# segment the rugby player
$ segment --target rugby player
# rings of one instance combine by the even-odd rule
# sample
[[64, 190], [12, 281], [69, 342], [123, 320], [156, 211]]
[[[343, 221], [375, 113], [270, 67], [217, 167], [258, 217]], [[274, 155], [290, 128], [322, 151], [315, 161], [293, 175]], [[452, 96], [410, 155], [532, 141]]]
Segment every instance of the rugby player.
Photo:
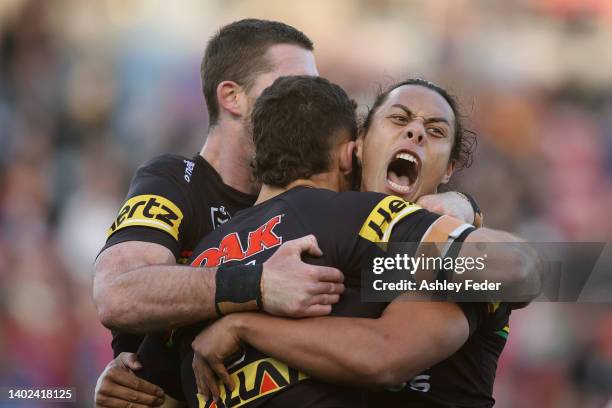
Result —
[[[264, 184], [255, 207], [241, 212], [229, 222], [202, 240], [194, 252], [193, 266], [206, 266], [230, 263], [216, 278], [223, 280], [225, 274], [241, 273], [242, 264], [265, 261], [282, 241], [303, 233], [315, 234], [323, 250], [323, 261], [344, 271], [347, 290], [333, 311], [334, 315], [354, 316], [290, 320], [255, 314], [234, 314], [220, 319], [195, 338], [192, 345], [197, 354], [193, 360], [198, 388], [208, 395], [200, 397], [200, 406], [215, 406], [210, 394], [228, 406], [364, 406], [363, 395], [356, 391], [306, 378], [300, 371], [326, 381], [350, 385], [387, 387], [399, 385], [425, 369], [458, 351], [459, 358], [446, 360], [447, 371], [480, 375], [479, 368], [470, 367], [469, 363], [484, 364], [487, 375], [491, 356], [499, 347], [487, 333], [501, 318], [490, 319], [490, 313], [499, 310], [499, 306], [473, 303], [460, 304], [440, 302], [391, 302], [379, 318], [373, 320], [387, 304], [361, 304], [356, 290], [359, 286], [359, 268], [373, 242], [380, 242], [383, 235], [391, 241], [427, 241], [433, 238], [461, 242], [520, 242], [518, 238], [504, 232], [481, 228], [477, 230], [461, 221], [431, 213], [399, 198], [375, 193], [333, 193], [347, 188], [355, 120], [347, 97], [341, 89], [320, 78], [280, 78], [258, 100], [253, 113], [255, 148], [255, 174]], [[427, 81], [409, 81], [380, 96], [366, 124], [366, 132], [377, 130], [381, 139], [377, 146], [386, 155], [384, 183], [405, 192], [433, 193], [440, 182], [448, 180], [453, 169], [449, 161], [454, 154], [457, 118], [443, 91]], [[510, 246], [503, 250], [516, 262], [511, 265], [489, 265], [496, 277], [517, 282], [533, 276], [537, 270], [537, 261], [527, 247]], [[183, 385], [190, 406], [196, 406], [194, 381], [191, 377], [190, 355], [183, 358]], [[240, 350], [240, 341], [245, 341], [246, 354], [227, 373], [222, 360]], [[417, 167], [403, 171], [395, 160], [405, 154], [410, 154]], [[477, 257], [481, 249], [456, 246], [459, 255]], [[422, 177], [421, 168], [441, 176], [433, 186], [427, 187], [428, 177]], [[267, 247], [251, 246], [251, 236], [266, 234]], [[366, 168], [365, 137], [363, 133], [358, 152]], [[218, 389], [211, 368], [226, 384]], [[476, 395], [469, 406], [488, 406], [477, 401], [482, 395]], [[469, 337], [479, 331], [477, 343], [470, 345]], [[412, 398], [401, 394], [402, 407]], [[468, 355], [484, 342], [485, 349]], [[371, 406], [388, 406], [378, 400]], [[468, 356], [467, 367], [458, 367]], [[458, 384], [479, 379], [469, 377]], [[436, 402], [421, 402], [427, 407]]]
[[[214, 306], [215, 268], [200, 269], [176, 265], [187, 259], [200, 238], [229, 220], [236, 211], [253, 205], [259, 186], [252, 181], [250, 165], [253, 147], [248, 123], [253, 104], [258, 95], [279, 76], [300, 74], [317, 75], [312, 42], [300, 31], [283, 23], [250, 19], [226, 25], [209, 41], [201, 67], [203, 86], [210, 126], [205, 145], [193, 159], [167, 154], [156, 158], [139, 167], [131, 183], [130, 190], [117, 218], [108, 231], [109, 237], [95, 264], [94, 298], [102, 324], [115, 329], [112, 346], [116, 357], [123, 352], [135, 353], [143, 335], [126, 334], [149, 332], [187, 324], [216, 316]], [[262, 308], [269, 313], [288, 316], [312, 316], [328, 314], [343, 288], [341, 271], [331, 268], [304, 264], [300, 258], [301, 251], [320, 256], [320, 250], [312, 236], [284, 244], [275, 258], [263, 264], [263, 271], [254, 266], [250, 272], [262, 277], [264, 293]], [[142, 368], [134, 354], [122, 354], [109, 364], [99, 380], [95, 399], [97, 406], [113, 407], [159, 405], [163, 398], [163, 391], [135, 377], [131, 371]]]
[[[233, 23], [225, 27], [211, 40], [202, 64], [203, 85], [211, 126], [206, 144], [198, 155], [191, 159], [169, 155], [158, 157], [141, 167], [133, 180], [127, 199], [109, 233], [109, 239], [96, 264], [94, 294], [102, 322], [108, 326], [131, 332], [139, 332], [186, 323], [202, 317], [203, 300], [210, 298], [210, 290], [199, 291], [201, 273], [171, 264], [188, 256], [197, 239], [229, 219], [231, 213], [252, 203], [255, 198], [249, 194], [257, 188], [250, 178], [248, 165], [251, 143], [246, 124], [253, 101], [263, 88], [281, 74], [307, 73], [316, 75], [311, 42], [302, 33], [281, 23], [249, 19]], [[300, 251], [319, 252], [314, 241], [307, 239], [289, 244], [264, 265], [267, 285], [274, 287], [274, 276], [282, 278], [276, 293], [267, 289], [266, 311], [295, 316], [325, 314], [342, 290], [341, 275], [336, 271], [314, 268], [301, 264], [297, 256]], [[140, 403], [155, 406], [160, 403], [161, 390], [135, 377], [131, 371], [140, 369], [141, 365], [132, 353], [139, 347], [142, 337], [114, 331], [113, 348], [116, 358], [107, 366], [97, 385], [96, 399], [98, 406], [123, 406]], [[422, 205], [472, 221], [474, 214], [469, 203], [453, 192], [428, 198]], [[325, 281], [337, 283], [331, 289], [320, 285], [321, 290], [330, 290], [329, 294], [306, 293], [304, 289], [318, 276]], [[184, 287], [191, 288], [178, 300], [177, 293]], [[274, 265], [278, 265], [277, 272], [290, 270], [282, 275], [275, 273]], [[311, 273], [303, 274], [306, 267]]]

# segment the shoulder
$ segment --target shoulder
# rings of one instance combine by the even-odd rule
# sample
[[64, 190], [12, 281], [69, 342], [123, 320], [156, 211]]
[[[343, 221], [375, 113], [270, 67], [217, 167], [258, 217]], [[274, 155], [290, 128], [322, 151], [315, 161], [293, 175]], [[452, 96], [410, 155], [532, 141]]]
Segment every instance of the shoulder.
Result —
[[150, 175], [152, 174], [165, 175], [169, 174], [178, 175], [183, 179], [183, 175], [190, 167], [193, 171], [194, 159], [189, 159], [183, 156], [172, 154], [162, 154], [147, 161], [137, 168], [136, 174], [146, 174]]

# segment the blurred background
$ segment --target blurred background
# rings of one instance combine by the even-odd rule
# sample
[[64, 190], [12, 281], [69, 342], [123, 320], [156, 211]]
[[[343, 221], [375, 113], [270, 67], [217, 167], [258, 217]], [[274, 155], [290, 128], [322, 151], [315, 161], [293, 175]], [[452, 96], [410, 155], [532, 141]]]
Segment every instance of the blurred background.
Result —
[[[255, 1], [187, 0], [172, 2], [157, 0], [1, 0], [0, 13], [0, 386], [77, 386], [78, 407], [92, 406], [93, 387], [100, 371], [111, 358], [110, 334], [99, 324], [91, 300], [91, 267], [138, 164], [162, 152], [173, 152], [191, 156], [202, 147], [208, 123], [200, 89], [199, 64], [207, 40], [221, 25], [246, 17], [277, 19], [302, 29], [313, 40], [320, 74], [344, 86], [365, 110], [378, 89], [409, 76], [420, 76], [438, 82], [460, 97], [469, 128], [479, 133], [479, 144], [473, 167], [458, 173], [454, 185], [476, 196], [489, 226], [510, 230], [537, 241], [611, 241], [612, 235], [612, 37], [612, 2], [604, 0], [436, 1], [363, 0]], [[539, 304], [512, 314], [510, 339], [500, 362], [495, 391], [498, 407], [612, 407], [612, 304]]]

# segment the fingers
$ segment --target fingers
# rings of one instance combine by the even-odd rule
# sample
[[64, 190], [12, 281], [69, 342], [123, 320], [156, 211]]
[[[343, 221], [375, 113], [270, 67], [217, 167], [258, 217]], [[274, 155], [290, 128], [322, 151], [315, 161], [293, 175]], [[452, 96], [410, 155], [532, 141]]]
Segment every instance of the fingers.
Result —
[[332, 306], [330, 305], [319, 304], [315, 304], [306, 308], [304, 312], [300, 317], [312, 317], [325, 316], [330, 314], [332, 310]]
[[311, 304], [321, 303], [316, 300], [314, 296], [322, 295], [339, 295], [343, 293], [345, 289], [345, 285], [341, 283], [323, 282], [318, 282], [310, 285], [308, 293], [314, 297], [308, 302]]
[[319, 246], [315, 236], [311, 234], [288, 242], [285, 244], [289, 247], [299, 253], [307, 252], [309, 255], [319, 257], [323, 255], [323, 253]]
[[199, 375], [196, 375], [196, 377], [200, 377], [200, 387], [202, 390], [202, 394], [208, 399], [212, 397], [215, 401], [219, 401], [220, 392], [215, 375], [211, 368], [209, 367], [207, 362], [200, 356], [196, 353], [194, 353], [194, 366], [197, 366]]
[[108, 387], [101, 387], [99, 393], [96, 397], [96, 402], [107, 400], [105, 403], [100, 403], [100, 405], [107, 406], [112, 406], [118, 402], [122, 403], [121, 407], [127, 406], [127, 403], [132, 403], [134, 407], [139, 406], [160, 406], [164, 401], [164, 399], [156, 396], [140, 392], [120, 385], [114, 384], [111, 389]]
[[336, 294], [318, 294], [320, 295], [313, 296], [311, 300], [311, 306], [314, 305], [332, 305], [338, 302], [340, 298], [340, 295]]
[[154, 396], [163, 397], [164, 393], [162, 389], [153, 384], [139, 378], [131, 372], [121, 369], [110, 369], [107, 375], [108, 379], [120, 385], [136, 391]]
[[216, 363], [211, 363], [210, 366], [218, 378], [220, 378], [225, 385], [226, 386], [226, 390], [231, 391], [234, 389], [234, 382], [227, 370], [224, 364], [218, 362]]
[[338, 269], [332, 267], [312, 265], [313, 273], [319, 281], [328, 282], [335, 282], [342, 283], [344, 280], [344, 274]]
[[126, 367], [136, 371], [140, 370], [142, 368], [142, 364], [138, 361], [136, 353], [132, 353], [122, 352], [124, 353], [120, 353], [118, 357], [121, 363]]
[[210, 399], [210, 393], [208, 388], [204, 385], [202, 381], [203, 373], [200, 367], [199, 357], [195, 354], [192, 363], [192, 368], [194, 372], [194, 375], [196, 382], [197, 389], [199, 394], [203, 395], [207, 400]]

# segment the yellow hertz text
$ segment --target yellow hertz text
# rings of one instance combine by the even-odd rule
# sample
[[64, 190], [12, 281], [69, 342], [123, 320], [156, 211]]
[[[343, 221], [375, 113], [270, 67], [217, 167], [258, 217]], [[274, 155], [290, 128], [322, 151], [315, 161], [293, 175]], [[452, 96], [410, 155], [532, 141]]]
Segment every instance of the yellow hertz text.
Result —
[[231, 374], [235, 387], [229, 396], [224, 385], [219, 381], [220, 393], [220, 398], [224, 405], [215, 403], [212, 399], [206, 400], [203, 395], [198, 394], [199, 406], [201, 408], [240, 407], [259, 398], [273, 393], [307, 378], [308, 376], [300, 372], [273, 358], [265, 358], [251, 363]]
[[388, 196], [379, 202], [371, 212], [361, 228], [359, 235], [363, 238], [375, 243], [380, 242], [387, 242], [389, 238], [394, 225], [399, 221], [410, 214], [422, 208], [415, 204], [408, 202], [397, 196]]
[[119, 212], [118, 216], [107, 232], [108, 236], [121, 229], [126, 227], [137, 226], [142, 226], [154, 228], [161, 230], [171, 235], [174, 239], [178, 240], [179, 227], [183, 218], [183, 213], [176, 205], [169, 200], [161, 196], [155, 195], [138, 195], [127, 200]]

